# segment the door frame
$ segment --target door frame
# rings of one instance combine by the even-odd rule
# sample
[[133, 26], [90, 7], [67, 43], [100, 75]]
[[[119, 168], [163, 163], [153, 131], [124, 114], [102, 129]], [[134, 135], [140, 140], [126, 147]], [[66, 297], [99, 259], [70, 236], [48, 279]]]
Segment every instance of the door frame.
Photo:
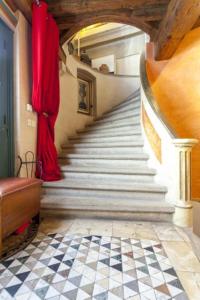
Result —
[[8, 89], [8, 99], [7, 108], [8, 124], [9, 128], [8, 141], [9, 161], [9, 168], [8, 173], [9, 177], [14, 176], [15, 174], [15, 149], [14, 128], [14, 122], [15, 124], [14, 117], [14, 32], [6, 22], [0, 16], [0, 26], [1, 26], [7, 29], [11, 34], [11, 42], [9, 50], [9, 55], [8, 78], [9, 78], [7, 87]]

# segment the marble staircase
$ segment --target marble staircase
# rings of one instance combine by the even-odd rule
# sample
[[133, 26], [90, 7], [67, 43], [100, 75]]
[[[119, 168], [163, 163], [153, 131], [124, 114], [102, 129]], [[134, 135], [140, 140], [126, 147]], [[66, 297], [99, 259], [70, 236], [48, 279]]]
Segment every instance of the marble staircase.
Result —
[[42, 201], [42, 208], [45, 213], [92, 215], [123, 217], [141, 220], [166, 221], [171, 221], [174, 211], [174, 207], [165, 201], [166, 187], [157, 184], [154, 178], [157, 172], [153, 169], [149, 168], [148, 163], [149, 156], [144, 151], [144, 147], [140, 122], [140, 96], [138, 91], [123, 102], [101, 116], [95, 119], [93, 123], [88, 124], [85, 128], [77, 131], [77, 135], [69, 138], [69, 142], [63, 146], [63, 150], [59, 158], [61, 170], [63, 177], [61, 181], [44, 183], [44, 193]]

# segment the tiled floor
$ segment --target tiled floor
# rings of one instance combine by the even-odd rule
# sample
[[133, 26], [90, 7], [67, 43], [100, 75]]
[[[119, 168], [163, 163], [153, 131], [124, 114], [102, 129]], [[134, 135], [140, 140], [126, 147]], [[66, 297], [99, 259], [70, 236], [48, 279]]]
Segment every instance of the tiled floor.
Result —
[[[134, 300], [163, 300], [167, 299], [182, 300], [200, 300], [200, 262], [194, 252], [189, 238], [185, 231], [170, 224], [110, 220], [80, 219], [72, 219], [66, 220], [57, 218], [46, 218], [41, 224], [38, 239], [24, 251], [17, 255], [14, 260], [10, 260], [6, 263], [0, 265], [0, 299], [11, 299], [28, 300], [49, 299], [54, 300], [65, 299], [82, 300], [86, 299], [105, 300], [125, 299]], [[188, 296], [183, 292], [184, 288]]]

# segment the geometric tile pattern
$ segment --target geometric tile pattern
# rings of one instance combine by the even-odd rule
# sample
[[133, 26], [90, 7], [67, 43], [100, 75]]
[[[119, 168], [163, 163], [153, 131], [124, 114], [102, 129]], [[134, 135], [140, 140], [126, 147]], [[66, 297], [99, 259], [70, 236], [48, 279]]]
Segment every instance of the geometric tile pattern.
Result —
[[4, 261], [0, 265], [0, 299], [37, 300], [45, 299], [58, 300], [62, 300], [66, 299], [73, 300], [77, 299], [82, 300], [92, 299], [97, 300], [118, 300], [122, 299], [137, 300], [184, 300], [188, 299], [174, 269], [170, 263], [160, 243], [156, 241], [132, 239], [113, 237], [105, 237], [93, 235], [86, 236], [78, 235], [51, 234], [46, 235], [40, 234], [27, 248], [14, 256]]

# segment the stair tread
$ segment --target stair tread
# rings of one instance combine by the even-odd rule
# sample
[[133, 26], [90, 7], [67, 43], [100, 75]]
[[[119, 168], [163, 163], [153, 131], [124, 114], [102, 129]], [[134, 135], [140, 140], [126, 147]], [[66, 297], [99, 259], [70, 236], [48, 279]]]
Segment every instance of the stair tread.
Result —
[[129, 142], [125, 142], [120, 144], [117, 142], [105, 142], [101, 143], [97, 142], [84, 142], [82, 139], [80, 143], [74, 142], [74, 143], [70, 141], [70, 143], [62, 145], [63, 150], [64, 149], [77, 148], [98, 148], [124, 148], [124, 149], [128, 148], [137, 147], [138, 146], [143, 147], [144, 143], [143, 141], [136, 141], [131, 143]]
[[90, 166], [84, 167], [86, 166], [75, 166], [65, 165], [67, 166], [62, 166], [61, 169], [62, 171], [75, 172], [89, 173], [106, 174], [125, 174], [129, 175], [134, 174], [146, 174], [155, 175], [156, 171], [154, 169], [146, 168], [107, 168]]
[[115, 132], [122, 131], [120, 132], [126, 131], [139, 132], [137, 131], [141, 132], [141, 126], [140, 124], [134, 125], [136, 124], [124, 124], [126, 125], [122, 125], [118, 128], [115, 126], [111, 128], [107, 128], [103, 127], [104, 128], [99, 127], [101, 128], [95, 127], [97, 128], [89, 126], [82, 129], [78, 129], [77, 132], [81, 132], [80, 133], [88, 131], [86, 132], [95, 132], [93, 131], [99, 132], [101, 131], [106, 132], [104, 131], [109, 132]]
[[[108, 154], [104, 155], [106, 154], [77, 154], [79, 153], [73, 154], [68, 154], [67, 157], [70, 158], [90, 159], [102, 159], [119, 160], [125, 160], [142, 159], [147, 159], [150, 157], [146, 154], [141, 152], [142, 153], [134, 153], [130, 155], [131, 154], [118, 155]], [[60, 156], [58, 157], [63, 157], [61, 156], [65, 154], [60, 154]]]
[[52, 182], [44, 182], [43, 185], [44, 187], [67, 188], [89, 189], [95, 190], [98, 189], [103, 190], [126, 191], [132, 191], [153, 192], [157, 192], [166, 193], [167, 191], [166, 187], [153, 183], [135, 183], [127, 184], [123, 183], [121, 187], [120, 184], [113, 184], [109, 182], [108, 184], [102, 183], [104, 184], [98, 183], [93, 184], [96, 181], [88, 180], [80, 180], [77, 182], [64, 179], [61, 179], [63, 180]]
[[[101, 201], [94, 201], [89, 206], [88, 203], [88, 199], [83, 197], [75, 198], [63, 196], [53, 195], [49, 195], [47, 196], [43, 196], [42, 199], [41, 204], [42, 202], [42, 207], [49, 203], [56, 207], [59, 201], [59, 203], [64, 204], [63, 202], [67, 200], [67, 208], [69, 209], [73, 209], [71, 208], [77, 209], [77, 206], [73, 204], [76, 199], [80, 201], [81, 200], [80, 208], [97, 209], [101, 207], [102, 208], [107, 210], [122, 211], [134, 211], [134, 208], [137, 212], [141, 211], [148, 212], [156, 212], [160, 211], [165, 212], [169, 212], [173, 213], [175, 209], [173, 205], [165, 201], [160, 201], [160, 202], [152, 200], [153, 201], [143, 200], [133, 200], [131, 205], [126, 204], [122, 206], [115, 206], [111, 204], [107, 204], [105, 209], [105, 203], [109, 203], [108, 202], [107, 198], [102, 204]], [[69, 202], [73, 202], [69, 204]], [[84, 206], [84, 202], [86, 203]]]
[[86, 125], [88, 128], [88, 126], [95, 127], [97, 126], [101, 128], [102, 127], [109, 125], [124, 124], [140, 124], [140, 117], [136, 117], [132, 116], [131, 117], [127, 117], [123, 119], [117, 120], [109, 120], [105, 122], [99, 123], [97, 123], [101, 121], [99, 121], [93, 122]]

